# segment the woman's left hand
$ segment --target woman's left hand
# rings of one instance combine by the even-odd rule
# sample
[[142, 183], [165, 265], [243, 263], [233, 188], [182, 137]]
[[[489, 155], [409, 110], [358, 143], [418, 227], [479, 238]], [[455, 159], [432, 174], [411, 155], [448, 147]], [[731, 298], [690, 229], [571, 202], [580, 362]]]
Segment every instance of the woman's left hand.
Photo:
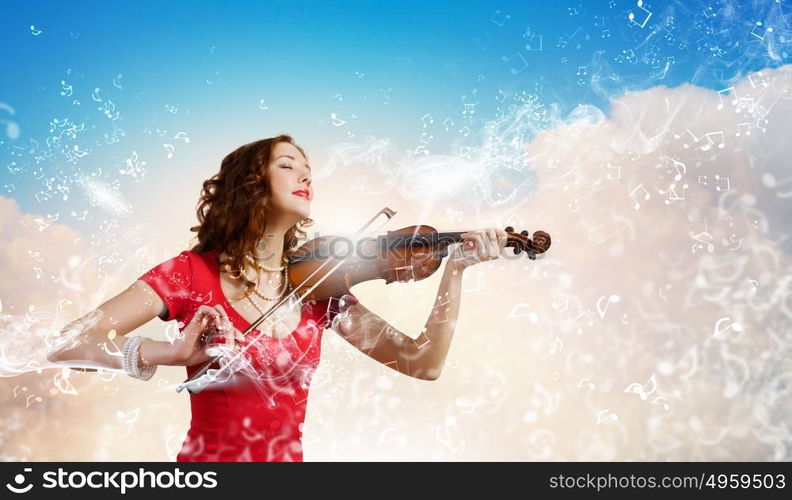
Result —
[[499, 258], [508, 238], [507, 232], [496, 228], [486, 228], [484, 229], [472, 230], [462, 234], [463, 240], [461, 243], [457, 244], [450, 256], [449, 265], [453, 266], [456, 270], [461, 271], [470, 266], [483, 262]]

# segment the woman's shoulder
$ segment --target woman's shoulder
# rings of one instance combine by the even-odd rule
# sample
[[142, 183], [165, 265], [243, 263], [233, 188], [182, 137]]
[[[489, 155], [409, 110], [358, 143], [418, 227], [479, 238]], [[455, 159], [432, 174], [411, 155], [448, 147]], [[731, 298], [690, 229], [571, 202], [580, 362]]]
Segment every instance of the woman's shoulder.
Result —
[[191, 249], [182, 251], [178, 254], [161, 261], [147, 271], [144, 275], [157, 274], [162, 273], [175, 274], [182, 277], [189, 277], [196, 271], [210, 270], [213, 259], [213, 251], [203, 252], [198, 252]]
[[217, 266], [217, 250], [200, 251], [192, 250], [193, 249], [181, 252], [177, 258], [182, 258], [188, 261], [191, 267], [193, 273], [202, 274], [213, 274], [214, 270]]

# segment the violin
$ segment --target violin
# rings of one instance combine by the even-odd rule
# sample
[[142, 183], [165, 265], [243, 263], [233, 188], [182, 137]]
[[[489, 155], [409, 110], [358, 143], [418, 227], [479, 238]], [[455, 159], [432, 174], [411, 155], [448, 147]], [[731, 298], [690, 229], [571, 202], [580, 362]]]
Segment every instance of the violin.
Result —
[[[428, 277], [438, 270], [452, 243], [463, 242], [462, 232], [439, 232], [430, 226], [424, 225], [409, 226], [372, 238], [363, 238], [356, 240], [379, 216], [385, 215], [389, 221], [396, 212], [386, 207], [380, 211], [350, 238], [331, 236], [318, 237], [303, 244], [289, 257], [288, 278], [292, 290], [242, 332], [246, 337], [279, 308], [285, 305], [296, 295], [300, 301], [335, 299], [342, 297], [354, 285], [368, 280], [385, 279], [385, 283], [419, 281]], [[550, 235], [543, 231], [535, 231], [532, 239], [526, 229], [517, 234], [512, 226], [504, 228], [508, 237], [505, 246], [513, 248], [513, 254], [518, 255], [524, 252], [532, 260], [545, 253], [551, 245]], [[232, 360], [217, 369], [209, 369], [225, 356], [220, 354], [209, 360], [193, 375], [176, 388], [177, 393], [185, 388], [191, 393], [197, 393], [213, 381], [252, 345], [257, 338], [231, 354]], [[348, 244], [346, 253], [338, 253], [338, 242]], [[355, 245], [354, 252], [349, 244]], [[266, 334], [260, 331], [259, 337]]]
[[[349, 292], [351, 287], [362, 282], [384, 278], [385, 283], [419, 281], [428, 277], [438, 270], [451, 244], [463, 241], [462, 235], [465, 231], [453, 232], [439, 232], [429, 225], [415, 225], [405, 227], [374, 238], [364, 238], [355, 243], [354, 253], [351, 248], [352, 242], [346, 238], [335, 236], [322, 236], [306, 242], [289, 257], [288, 278], [291, 285], [303, 300], [321, 300], [340, 297]], [[550, 235], [543, 231], [536, 231], [531, 238], [526, 230], [516, 234], [512, 226], [504, 228], [508, 236], [505, 246], [512, 248], [514, 256], [525, 252], [529, 259], [535, 260], [537, 256], [547, 251], [551, 243]], [[332, 270], [326, 273], [318, 272], [325, 267]]]

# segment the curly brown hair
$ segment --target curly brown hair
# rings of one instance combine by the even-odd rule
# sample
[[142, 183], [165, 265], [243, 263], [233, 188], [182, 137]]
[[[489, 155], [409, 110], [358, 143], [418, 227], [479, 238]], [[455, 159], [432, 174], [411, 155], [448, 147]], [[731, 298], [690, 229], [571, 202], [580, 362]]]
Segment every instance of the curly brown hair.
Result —
[[[264, 238], [271, 191], [265, 172], [275, 145], [280, 142], [286, 142], [293, 145], [307, 158], [303, 148], [296, 144], [291, 135], [281, 134], [275, 137], [255, 141], [239, 147], [224, 158], [218, 173], [204, 182], [196, 212], [199, 224], [189, 229], [197, 234], [198, 243], [190, 250], [199, 253], [216, 250], [218, 254], [218, 266], [227, 265], [226, 269], [244, 270], [245, 254], [254, 253], [258, 243]], [[304, 238], [306, 234], [303, 228], [311, 226], [314, 221], [310, 218], [306, 218], [289, 228], [284, 237], [283, 257], [285, 262], [297, 249], [298, 238]], [[245, 285], [244, 296], [250, 295], [256, 284], [240, 273]], [[228, 259], [220, 263], [219, 258], [221, 251], [228, 255]]]

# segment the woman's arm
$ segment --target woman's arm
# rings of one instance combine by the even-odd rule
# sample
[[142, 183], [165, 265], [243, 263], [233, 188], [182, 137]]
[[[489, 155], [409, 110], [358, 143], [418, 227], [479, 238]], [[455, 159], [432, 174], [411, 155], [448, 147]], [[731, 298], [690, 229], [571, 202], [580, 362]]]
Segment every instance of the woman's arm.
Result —
[[462, 274], [467, 267], [488, 260], [497, 258], [506, 241], [507, 233], [494, 229], [467, 232], [462, 244], [457, 247], [447, 261], [432, 310], [420, 334], [414, 339], [401, 332], [359, 303], [354, 304], [335, 320], [332, 328], [358, 349], [379, 362], [409, 376], [425, 380], [436, 380], [442, 371], [455, 329], [460, 307]]
[[[128, 340], [127, 334], [133, 331], [157, 316], [166, 317], [165, 303], [148, 284], [138, 279], [126, 290], [102, 304], [93, 311], [63, 328], [47, 355], [48, 360], [57, 365], [89, 371], [99, 369], [122, 370], [120, 351]], [[140, 356], [143, 363], [151, 365], [187, 365], [209, 359], [208, 355], [195, 351], [204, 347], [196, 345], [195, 337], [204, 330], [227, 324], [227, 317], [219, 304], [216, 308], [201, 306], [202, 314], [196, 314], [188, 328], [190, 335], [182, 335], [174, 343], [145, 338], [140, 347]], [[225, 334], [237, 333], [235, 329], [227, 328]]]

